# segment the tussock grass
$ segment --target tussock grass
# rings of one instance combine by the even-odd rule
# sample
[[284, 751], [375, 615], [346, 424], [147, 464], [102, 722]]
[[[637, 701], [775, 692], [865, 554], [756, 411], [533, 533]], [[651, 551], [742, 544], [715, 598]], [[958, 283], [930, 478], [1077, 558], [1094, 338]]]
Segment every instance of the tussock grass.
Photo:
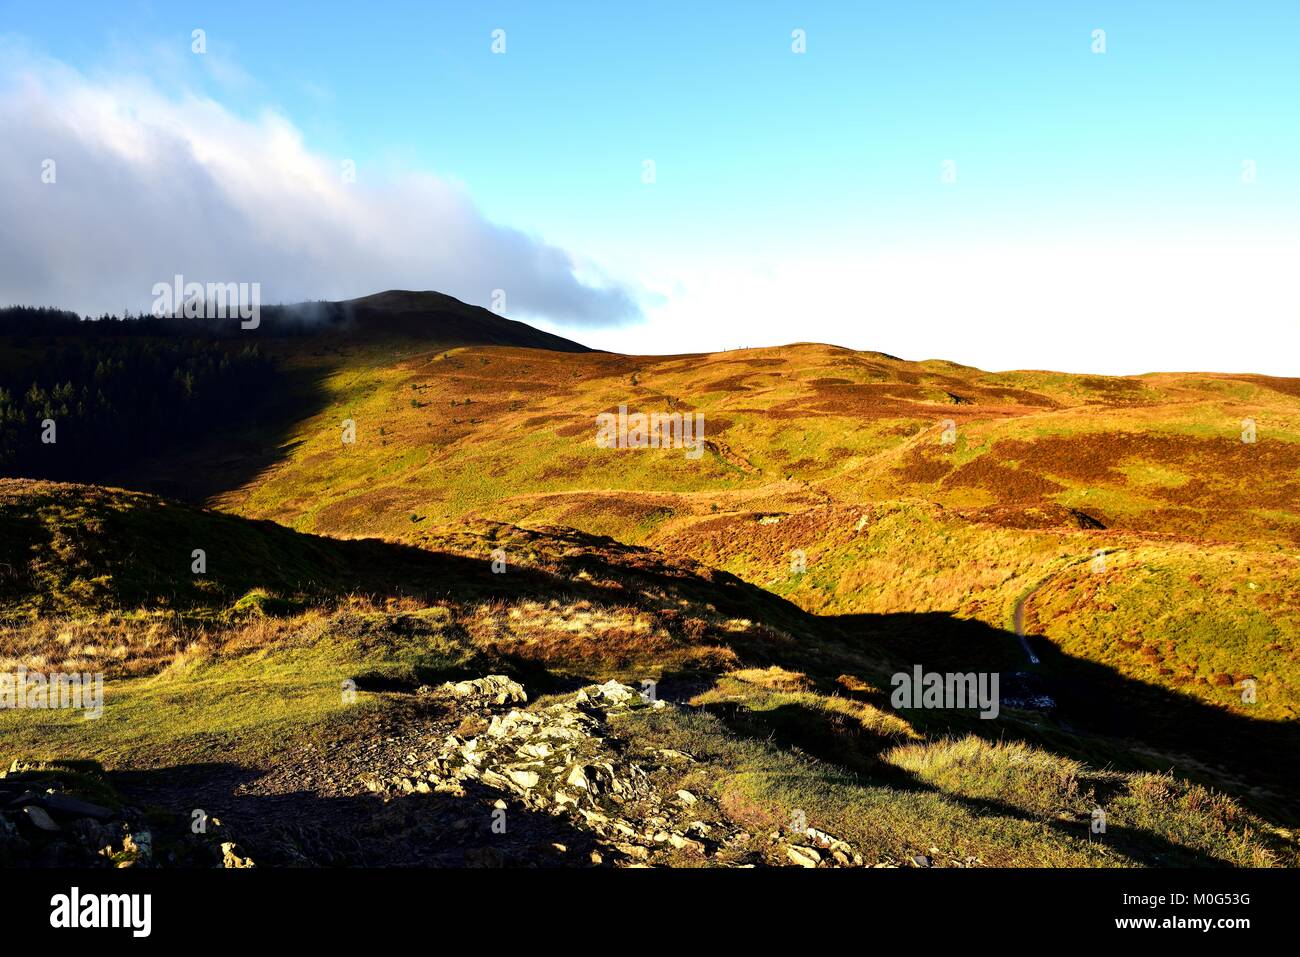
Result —
[[[711, 790], [731, 814], [757, 828], [779, 828], [797, 811], [876, 861], [897, 863], [924, 852], [942, 863], [1051, 866], [1154, 864], [1295, 865], [1294, 841], [1223, 793], [1169, 775], [1105, 769], [1089, 752], [1123, 744], [1040, 733], [1031, 744], [1032, 721], [1006, 725], [1026, 742], [954, 734], [941, 715], [897, 715], [886, 703], [888, 634], [844, 635], [738, 579], [696, 563], [564, 529], [527, 529], [492, 523], [423, 527], [415, 536], [425, 549], [315, 538], [128, 493], [35, 483], [0, 483], [0, 546], [8, 562], [0, 588], [0, 665], [106, 671], [105, 716], [89, 723], [77, 712], [0, 711], [0, 736], [9, 757], [97, 760], [112, 770], [228, 760], [269, 767], [298, 742], [315, 740], [386, 709], [422, 684], [492, 673], [511, 673], [542, 697], [586, 681], [683, 679], [698, 692], [686, 707], [630, 717], [627, 732], [638, 746], [684, 750], [700, 760], [678, 786]], [[1132, 549], [1125, 554], [1150, 576], [1113, 571], [1084, 578], [1075, 549], [1084, 533], [1036, 535], [1000, 528], [991, 541], [924, 502], [867, 509], [825, 507], [766, 524], [749, 522], [748, 578], [797, 536], [820, 530], [824, 544], [787, 594], [803, 601], [834, 583], [827, 569], [874, 561], [895, 568], [894, 592], [833, 590], [827, 608], [887, 607], [929, 575], [936, 601], [973, 588], [970, 615], [1006, 616], [1007, 598], [1040, 581], [1045, 562], [1062, 571], [1035, 594], [1030, 625], [1049, 630], [1079, 619], [1079, 607], [1105, 605], [1116, 628], [1152, 612], [1172, 581], [1190, 582], [1186, 616], [1216, 609], [1231, 624], [1250, 602], [1286, 609], [1291, 599], [1274, 574], [1289, 558], [1245, 560], [1239, 550]], [[241, 550], [243, 559], [196, 585], [187, 565], [161, 556], [194, 531]], [[1290, 639], [1261, 626], [1229, 642], [1227, 651], [1267, 666]], [[1205, 649], [1204, 666], [1221, 669], [1208, 630], [1155, 646], [1161, 662]], [[956, 557], [980, 547], [992, 566], [963, 574]], [[1290, 687], [1287, 669], [1277, 666], [1260, 684], [1269, 693]], [[1119, 671], [1149, 659], [1149, 640], [1113, 665]], [[511, 570], [496, 577], [486, 567], [495, 549], [505, 549]], [[1104, 841], [1088, 830], [1097, 806], [1108, 815]], [[1154, 619], [1165, 632], [1178, 626], [1178, 608]], [[907, 538], [931, 559], [903, 561]], [[925, 561], [949, 561], [947, 578]], [[344, 695], [345, 681], [356, 682], [357, 702]]]
[[[1227, 865], [1261, 867], [1300, 864], [1294, 841], [1221, 794], [1162, 775], [1105, 772], [1022, 745], [993, 745], [976, 738], [902, 744], [885, 753], [885, 762], [899, 772], [855, 773], [770, 735], [740, 734], [724, 717], [702, 710], [693, 712], [639, 712], [622, 719], [620, 727], [641, 747], [671, 747], [691, 755], [699, 765], [680, 772], [680, 786], [712, 792], [734, 817], [761, 831], [785, 829], [801, 814], [809, 824], [850, 842], [872, 863], [906, 864], [913, 854], [931, 855], [937, 866], [1170, 866]], [[1106, 813], [1106, 834], [1092, 834], [1092, 811], [1099, 803]]]
[[1087, 809], [1080, 792], [1080, 781], [1085, 769], [1082, 763], [1017, 742], [991, 742], [973, 735], [900, 746], [882, 756], [885, 762], [903, 770], [925, 783], [951, 793], [979, 799], [1003, 801], [1025, 811], [1046, 817], [1062, 814], [1078, 814]]

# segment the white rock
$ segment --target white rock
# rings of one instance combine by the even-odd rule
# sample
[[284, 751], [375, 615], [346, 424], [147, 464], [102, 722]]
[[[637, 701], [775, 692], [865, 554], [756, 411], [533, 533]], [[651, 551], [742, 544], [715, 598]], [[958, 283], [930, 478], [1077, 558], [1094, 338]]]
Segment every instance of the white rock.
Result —
[[787, 847], [787, 856], [790, 861], [802, 867], [809, 868], [816, 868], [821, 860], [821, 855], [813, 848], [792, 845]]
[[536, 786], [539, 780], [539, 776], [535, 771], [517, 769], [508, 771], [509, 778], [526, 790]]

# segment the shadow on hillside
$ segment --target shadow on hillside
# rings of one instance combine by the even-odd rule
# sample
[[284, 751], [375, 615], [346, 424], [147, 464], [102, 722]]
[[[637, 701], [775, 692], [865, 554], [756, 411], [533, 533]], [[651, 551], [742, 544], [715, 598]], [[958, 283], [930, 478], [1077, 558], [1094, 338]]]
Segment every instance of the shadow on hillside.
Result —
[[[1173, 842], [1151, 831], [1109, 823], [1104, 838], [1090, 836], [1090, 819], [1067, 821], [1042, 813], [1035, 813], [1006, 801], [958, 794], [928, 783], [905, 769], [879, 760], [879, 755], [900, 742], [868, 731], [848, 720], [842, 723], [813, 708], [798, 704], [785, 704], [769, 710], [753, 711], [738, 703], [704, 704], [701, 709], [718, 718], [734, 736], [796, 750], [823, 762], [863, 776], [863, 785], [887, 787], [895, 791], [935, 794], [981, 818], [990, 817], [1008, 818], [1048, 828], [1065, 840], [1103, 840], [1107, 846], [1138, 861], [1155, 866], [1201, 867], [1214, 866], [1233, 866], [1234, 862]], [[916, 847], [916, 853], [925, 853], [925, 847]]]
[[[605, 602], [636, 602], [648, 595], [675, 594], [715, 606], [722, 615], [751, 618], [790, 631], [795, 642], [713, 636], [709, 640], [725, 640], [746, 665], [775, 665], [812, 676], [823, 693], [848, 693], [834, 679], [856, 671], [878, 687], [882, 682], [880, 668], [861, 673], [878, 662], [909, 672], [913, 665], [940, 672], [998, 671], [1003, 696], [1029, 673], [1056, 701], [1050, 713], [1004, 711], [997, 720], [982, 720], [971, 712], [909, 710], [907, 718], [930, 731], [975, 734], [992, 740], [1019, 738], [1097, 766], [1131, 770], [1169, 770], [1224, 790], [1277, 820], [1296, 819], [1297, 768], [1292, 756], [1300, 753], [1300, 723], [1247, 718], [1160, 687], [1129, 678], [1101, 664], [1067, 655], [1043, 636], [1028, 636], [1043, 664], [1031, 669], [1026, 663], [1017, 637], [1009, 631], [944, 613], [869, 614], [819, 618], [764, 590], [725, 573], [703, 569], [699, 578], [648, 560], [656, 554], [585, 535], [586, 548], [556, 573], [516, 568], [503, 575], [492, 575], [487, 556], [480, 560], [423, 552], [439, 569], [435, 578], [460, 584], [450, 593], [462, 598], [473, 592], [493, 597], [550, 596]], [[1135, 744], [1159, 750], [1172, 764], [1134, 755]], [[663, 681], [701, 682], [707, 675], [690, 673], [664, 677]], [[875, 703], [887, 707], [888, 685]], [[600, 677], [596, 660], [588, 677]], [[574, 579], [581, 570], [593, 581]]]
[[324, 384], [334, 368], [327, 366], [285, 369], [282, 363], [276, 370], [278, 389], [269, 397], [250, 396], [245, 399], [251, 407], [249, 420], [236, 427], [221, 429], [150, 456], [105, 476], [102, 484], [148, 492], [198, 504], [218, 495], [244, 486], [290, 455], [299, 443], [288, 440], [300, 424], [325, 408], [329, 400]]
[[[566, 530], [551, 537], [560, 546], [541, 568], [509, 563], [506, 574], [493, 574], [491, 551], [502, 543], [485, 536], [479, 558], [375, 540], [342, 540], [296, 532], [279, 525], [210, 514], [211, 534], [228, 540], [230, 554], [211, 558], [211, 583], [239, 593], [251, 585], [301, 586], [315, 598], [340, 602], [358, 594], [465, 602], [529, 599], [636, 606], [674, 621], [672, 650], [720, 649], [747, 666], [776, 666], [808, 675], [823, 693], [852, 694], [835, 679], [853, 674], [888, 692], [890, 673], [918, 666], [937, 672], [998, 671], [1005, 690], [1027, 667], [1014, 633], [943, 613], [897, 613], [819, 617], [733, 575], [598, 536]], [[909, 710], [906, 717], [929, 732], [971, 733], [993, 740], [1019, 738], [1100, 767], [1174, 771], [1187, 778], [1210, 783], [1283, 823], [1295, 820], [1300, 723], [1251, 719], [1124, 676], [1103, 665], [1065, 655], [1043, 636], [1029, 637], [1043, 662], [1035, 671], [1058, 705], [1051, 714], [1004, 711], [997, 720], [981, 720], [972, 712]], [[680, 670], [679, 664], [625, 647], [611, 658], [598, 638], [578, 650], [568, 647], [562, 669], [525, 643], [492, 654], [492, 660], [528, 684], [555, 692], [631, 669], [644, 669], [647, 679]], [[713, 609], [720, 618], [749, 619], [759, 625], [735, 631], [713, 625], [692, 631], [682, 616], [683, 602]], [[667, 682], [704, 684], [714, 672], [705, 667], [664, 677]], [[113, 537], [113, 549], [142, 555], [158, 543]], [[178, 581], [172, 576], [147, 587], [174, 600]], [[1172, 765], [1160, 766], [1135, 751], [1143, 746], [1158, 750]], [[182, 510], [162, 504], [162, 516]], [[167, 520], [193, 520], [182, 514]], [[402, 628], [400, 613], [391, 623]]]
[[[487, 562], [440, 555], [445, 575], [487, 594], [504, 597], [528, 594], [611, 602], [635, 601], [647, 594], [673, 593], [714, 605], [721, 614], [749, 618], [790, 631], [795, 642], [736, 637], [729, 644], [746, 665], [781, 667], [812, 676], [823, 693], [849, 693], [834, 679], [855, 672], [879, 687], [882, 681], [881, 667], [946, 672], [998, 671], [1002, 691], [1024, 682], [1026, 673], [1055, 699], [1056, 708], [1047, 713], [1006, 710], [995, 720], [980, 720], [974, 712], [909, 710], [907, 718], [930, 731], [974, 734], [993, 740], [1018, 738], [1098, 766], [1129, 770], [1168, 770], [1223, 790], [1277, 820], [1296, 820], [1297, 769], [1291, 755], [1300, 754], [1300, 723], [1247, 718], [1178, 693], [1129, 678], [1102, 664], [1066, 655], [1044, 636], [1028, 636], [1042, 662], [1036, 669], [1027, 665], [1017, 637], [1009, 631], [944, 613], [898, 613], [819, 617], [727, 573], [704, 569], [698, 578], [647, 560], [654, 553], [583, 535], [587, 548], [556, 573], [524, 568], [493, 576]], [[663, 680], [690, 683], [707, 677], [691, 673], [666, 676]], [[1135, 745], [1161, 751], [1160, 759], [1135, 755]], [[887, 706], [888, 686], [874, 703]], [[576, 572], [585, 571], [594, 581], [574, 580]]]
[[[1016, 720], [1034, 715], [1008, 713], [1005, 720], [986, 721], [965, 715], [955, 718], [914, 710], [907, 712], [909, 719], [925, 727], [934, 723], [990, 739], [1019, 738], [1099, 766], [1128, 770], [1168, 770], [1227, 792], [1276, 820], [1297, 820], [1296, 793], [1300, 783], [1300, 770], [1289, 756], [1300, 753], [1300, 723], [1249, 718], [1160, 687], [1129, 678], [1103, 664], [1067, 655], [1045, 636], [1028, 636], [1042, 664], [1034, 669], [1026, 665], [1014, 633], [978, 622], [936, 613], [856, 615], [832, 619], [840, 633], [863, 636], [904, 666], [922, 664], [927, 671], [956, 672], [998, 670], [1004, 692], [1016, 675], [1032, 674], [1053, 697], [1057, 706], [1034, 721]], [[1134, 754], [1135, 746], [1156, 749], [1169, 764]]]
[[[212, 762], [141, 771], [111, 772], [107, 780], [118, 792], [147, 807], [154, 829], [154, 848], [165, 866], [168, 846], [192, 846], [189, 831], [195, 808], [221, 823], [208, 834], [210, 847], [225, 841], [236, 841], [239, 852], [261, 867], [509, 867], [591, 866], [591, 851], [599, 849], [605, 866], [620, 860], [617, 850], [599, 843], [594, 833], [573, 827], [565, 817], [534, 811], [499, 791], [467, 780], [464, 797], [438, 793], [397, 795], [385, 800], [374, 794], [325, 795], [306, 789], [270, 794], [251, 792], [264, 771], [235, 764]], [[493, 805], [503, 797], [507, 803], [502, 816]]]

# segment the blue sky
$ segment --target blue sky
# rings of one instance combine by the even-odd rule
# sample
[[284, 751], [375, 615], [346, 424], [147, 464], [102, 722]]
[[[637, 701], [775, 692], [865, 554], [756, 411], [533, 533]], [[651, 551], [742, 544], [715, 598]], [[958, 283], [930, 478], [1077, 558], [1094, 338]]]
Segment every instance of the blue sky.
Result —
[[[356, 161], [359, 182], [374, 187], [420, 172], [456, 185], [484, 218], [566, 251], [580, 261], [581, 281], [619, 285], [639, 304], [639, 319], [565, 314], [563, 297], [532, 296], [516, 314], [597, 345], [639, 352], [669, 352], [817, 338], [923, 358], [937, 356], [992, 367], [1026, 365], [1128, 372], [1175, 367], [1268, 367], [1274, 349], [1225, 351], [1209, 342], [1218, 324], [1293, 348], [1300, 317], [1294, 277], [1300, 266], [1300, 3], [952, 3], [600, 3], [40, 4], [0, 2], [0, 33], [31, 57], [66, 65], [89, 86], [136, 75], [163, 99], [196, 93], [251, 123], [271, 111], [295, 129], [311, 155]], [[1089, 329], [1109, 342], [1096, 348], [1046, 332], [1055, 326], [1090, 322], [1077, 300], [1092, 295], [1107, 306]], [[194, 28], [206, 30], [207, 55], [189, 53]], [[1246, 316], [1223, 316], [1244, 284]], [[791, 52], [794, 29], [806, 30], [807, 53]], [[506, 54], [490, 51], [494, 29], [505, 30]], [[1106, 53], [1092, 53], [1094, 29], [1105, 29]], [[955, 162], [956, 183], [940, 182], [943, 161]], [[641, 182], [646, 159], [655, 162], [655, 183]], [[491, 290], [457, 292], [486, 305]], [[416, 261], [407, 287], [426, 287]], [[1256, 182], [1242, 182], [1245, 161], [1255, 162]], [[1151, 252], [1151, 270], [1132, 267]]]

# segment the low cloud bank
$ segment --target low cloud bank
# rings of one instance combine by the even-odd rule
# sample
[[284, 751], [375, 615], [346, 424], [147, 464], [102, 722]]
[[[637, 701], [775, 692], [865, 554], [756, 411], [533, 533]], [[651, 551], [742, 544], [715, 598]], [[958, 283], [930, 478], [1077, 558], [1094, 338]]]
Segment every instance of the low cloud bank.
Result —
[[429, 173], [407, 172], [372, 183], [363, 170], [350, 182], [342, 160], [314, 153], [291, 122], [270, 110], [251, 120], [236, 115], [208, 97], [163, 95], [149, 80], [92, 81], [62, 63], [17, 59], [0, 73], [0, 282], [0, 302], [55, 305], [91, 314], [149, 309], [153, 285], [179, 274], [198, 282], [261, 282], [263, 302], [350, 298], [390, 288], [433, 289], [488, 307], [504, 293], [504, 313], [516, 318], [538, 318], [569, 326], [617, 325], [641, 319], [640, 291], [629, 284], [593, 285], [579, 277], [590, 272], [573, 254], [536, 237], [488, 221], [460, 187]]

